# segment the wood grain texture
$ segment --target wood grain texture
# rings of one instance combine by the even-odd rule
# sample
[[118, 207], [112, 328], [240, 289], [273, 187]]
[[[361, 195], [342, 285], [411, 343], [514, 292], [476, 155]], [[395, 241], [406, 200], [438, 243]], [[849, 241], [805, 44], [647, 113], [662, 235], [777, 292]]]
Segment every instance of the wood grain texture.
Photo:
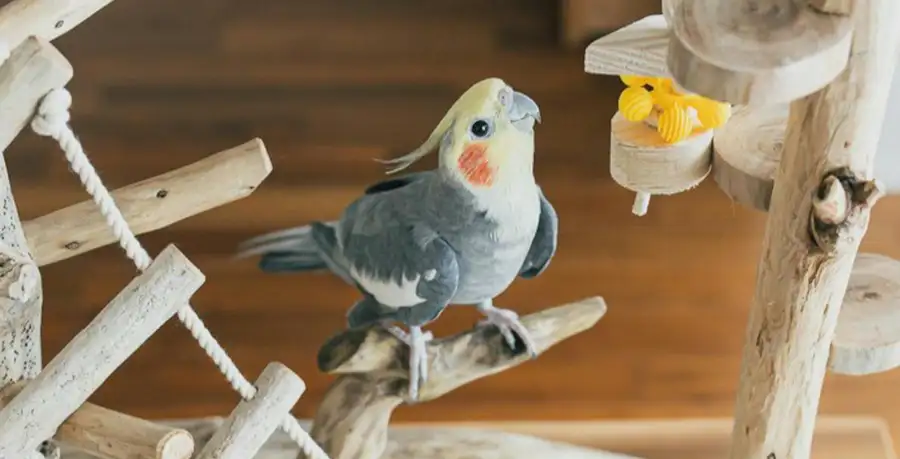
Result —
[[828, 364], [830, 371], [837, 373], [855, 375], [866, 375], [890, 370], [900, 366], [900, 262], [892, 258], [877, 254], [861, 253], [856, 258], [844, 302], [839, 316]]
[[190, 260], [173, 245], [169, 245], [142, 274], [129, 282], [89, 324], [85, 327], [11, 400], [0, 409], [0, 457], [21, 457], [36, 449], [40, 443], [51, 438], [62, 423], [80, 407], [113, 372], [187, 302], [205, 280], [204, 276]]
[[791, 103], [781, 161], [776, 171], [751, 308], [745, 332], [730, 459], [765, 457], [802, 459], [810, 457], [813, 432], [826, 372], [829, 350], [860, 243], [865, 238], [875, 200], [879, 195], [877, 181], [872, 181], [874, 154], [887, 106], [886, 99], [896, 61], [897, 27], [900, 11], [891, 0], [860, 0], [854, 20], [853, 42], [847, 68], [823, 89]]
[[[194, 449], [194, 442], [190, 433], [185, 430], [145, 420], [89, 403], [85, 402], [70, 416], [66, 419], [54, 434], [54, 443], [67, 448], [90, 454], [93, 458], [108, 459], [135, 458], [160, 459], [189, 459]], [[27, 381], [19, 381], [0, 390], [0, 408], [11, 400], [25, 387]]]
[[[617, 78], [585, 74], [583, 49], [567, 51], [557, 48], [556, 2], [540, 0], [497, 0], [488, 8], [476, 0], [347, 0], [269, 0], [255, 4], [234, 0], [118, 0], [53, 43], [73, 62], [73, 125], [98, 170], [111, 190], [173, 170], [257, 136], [264, 141], [275, 168], [253, 195], [140, 237], [151, 254], [174, 242], [208, 278], [191, 303], [250, 379], [273, 360], [281, 361], [305, 380], [307, 387], [293, 414], [310, 419], [334, 377], [318, 372], [315, 355], [323, 342], [343, 327], [346, 309], [358, 298], [354, 289], [327, 275], [265, 276], [249, 261], [231, 261], [237, 243], [262, 232], [335, 216], [372, 181], [384, 178], [383, 167], [370, 159], [396, 157], [419, 144], [462, 90], [487, 75], [502, 76], [539, 102], [543, 121], [537, 128], [536, 175], [560, 214], [560, 245], [554, 261], [539, 278], [516, 282], [496, 303], [514, 305], [520, 314], [600, 294], [611, 308], [599, 325], [516, 368], [470, 384], [432, 402], [397, 409], [395, 421], [547, 419], [591, 420], [732, 415], [741, 349], [766, 215], [730, 201], [710, 179], [687, 193], [654, 197], [653, 210], [641, 218], [630, 214], [634, 195], [609, 178], [609, 125], [622, 84]], [[109, 378], [90, 401], [144, 418], [226, 415], [235, 407], [236, 395], [181, 325], [171, 320]], [[50, 360], [136, 273], [115, 245], [41, 268], [44, 285], [44, 359]], [[22, 218], [28, 220], [87, 199], [54, 143], [25, 132], [5, 154]], [[823, 414], [876, 414], [887, 417], [900, 440], [900, 371], [863, 377], [827, 375], [821, 408]], [[900, 258], [900, 199], [887, 197], [879, 201], [862, 244], [864, 250]], [[481, 317], [472, 307], [448, 309], [431, 329], [438, 338], [470, 328]], [[723, 458], [726, 443], [717, 443], [710, 457]], [[687, 450], [679, 458], [700, 459]]]
[[852, 22], [847, 16], [823, 13], [804, 4], [803, 0], [735, 0], [724, 4], [716, 0], [684, 0], [672, 12], [672, 38], [669, 42], [667, 63], [673, 78], [687, 90], [720, 101], [743, 105], [787, 103], [820, 89], [838, 75], [847, 63], [851, 41]]

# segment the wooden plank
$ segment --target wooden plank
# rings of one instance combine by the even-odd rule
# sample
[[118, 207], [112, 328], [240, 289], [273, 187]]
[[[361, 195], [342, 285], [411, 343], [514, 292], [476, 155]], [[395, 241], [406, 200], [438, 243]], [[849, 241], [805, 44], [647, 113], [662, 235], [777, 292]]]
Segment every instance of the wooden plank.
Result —
[[[429, 433], [439, 432], [448, 435], [462, 435], [461, 431], [473, 429], [482, 431], [491, 430], [530, 436], [553, 442], [562, 442], [577, 446], [648, 459], [720, 459], [728, 453], [732, 420], [727, 418], [688, 418], [661, 420], [585, 421], [555, 422], [551, 421], [440, 423], [400, 423], [391, 429], [388, 450], [383, 459], [400, 459], [403, 446], [426, 440]], [[884, 422], [881, 418], [863, 417], [822, 416], [816, 427], [812, 459], [898, 459]], [[192, 433], [198, 445], [208, 441], [217, 427], [223, 422], [222, 418], [206, 418], [164, 421], [169, 424], [185, 429]], [[297, 446], [278, 430], [255, 459], [296, 459]], [[74, 452], [64, 452], [63, 459], [89, 459]], [[440, 450], [431, 455], [420, 456], [416, 459], [445, 459]], [[494, 459], [516, 459], [511, 456], [491, 455]]]

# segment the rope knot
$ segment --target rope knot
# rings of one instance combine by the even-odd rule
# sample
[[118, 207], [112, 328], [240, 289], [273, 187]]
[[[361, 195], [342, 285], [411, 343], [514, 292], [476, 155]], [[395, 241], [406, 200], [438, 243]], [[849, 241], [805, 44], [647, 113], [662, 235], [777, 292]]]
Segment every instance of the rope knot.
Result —
[[66, 126], [70, 119], [69, 109], [72, 103], [72, 97], [69, 91], [64, 88], [58, 88], [51, 91], [45, 95], [37, 109], [37, 113], [32, 120], [31, 127], [38, 135], [53, 137], [58, 137], [60, 133], [66, 129]]

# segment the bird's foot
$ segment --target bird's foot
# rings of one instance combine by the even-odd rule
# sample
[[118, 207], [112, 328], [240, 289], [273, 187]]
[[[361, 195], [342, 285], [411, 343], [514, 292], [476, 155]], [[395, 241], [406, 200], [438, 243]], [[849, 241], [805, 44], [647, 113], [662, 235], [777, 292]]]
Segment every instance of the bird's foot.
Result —
[[428, 378], [428, 362], [427, 357], [426, 344], [434, 338], [433, 333], [429, 331], [423, 332], [420, 327], [411, 327], [408, 333], [395, 325], [383, 324], [387, 331], [392, 334], [410, 347], [410, 352], [409, 369], [410, 373], [409, 396], [411, 400], [417, 400], [419, 388]]
[[422, 332], [421, 327], [410, 327], [409, 339], [405, 341], [410, 347], [410, 359], [409, 363], [410, 371], [409, 396], [412, 401], [418, 400], [420, 385], [424, 383], [428, 378], [428, 364], [426, 344], [434, 338], [431, 332]]
[[478, 305], [478, 310], [486, 316], [480, 323], [485, 323], [497, 326], [501, 334], [511, 349], [515, 350], [516, 346], [516, 341], [513, 332], [519, 336], [531, 358], [536, 358], [538, 354], [536, 347], [528, 331], [521, 322], [517, 313], [511, 310], [497, 308], [490, 302], [486, 302]]

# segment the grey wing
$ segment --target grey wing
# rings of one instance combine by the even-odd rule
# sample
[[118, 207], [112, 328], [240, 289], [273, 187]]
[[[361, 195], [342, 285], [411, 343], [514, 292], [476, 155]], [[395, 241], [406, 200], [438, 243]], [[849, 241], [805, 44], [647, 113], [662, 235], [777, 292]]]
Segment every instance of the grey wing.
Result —
[[[422, 325], [437, 318], [456, 293], [459, 280], [459, 270], [456, 253], [445, 240], [425, 224], [405, 221], [402, 217], [388, 212], [378, 215], [367, 213], [363, 218], [366, 231], [356, 231], [352, 228], [343, 234], [343, 256], [348, 262], [350, 275], [355, 281], [360, 290], [374, 301], [362, 302], [357, 306], [369, 308], [366, 316], [400, 321], [407, 325]], [[352, 225], [359, 225], [363, 222], [355, 221]]]
[[543, 272], [549, 264], [556, 251], [558, 240], [558, 217], [556, 212], [552, 205], [546, 198], [539, 188], [540, 210], [540, 216], [537, 230], [526, 258], [520, 271], [520, 276], [524, 278], [532, 278], [537, 276]]

